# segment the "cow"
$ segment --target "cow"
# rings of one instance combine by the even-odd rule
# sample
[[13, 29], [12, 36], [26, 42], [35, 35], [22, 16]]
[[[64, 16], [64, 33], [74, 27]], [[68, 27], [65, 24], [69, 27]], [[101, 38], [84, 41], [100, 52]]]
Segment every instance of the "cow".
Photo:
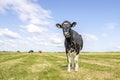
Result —
[[42, 51], [40, 50], [37, 52], [42, 53]]
[[34, 51], [33, 50], [29, 50], [28, 54], [29, 52], [31, 55]]
[[64, 42], [66, 54], [68, 63], [68, 72], [70, 72], [71, 66], [70, 67], [71, 63], [72, 60], [72, 68], [76, 67], [75, 68], [75, 71], [78, 71], [78, 60], [79, 52], [82, 50], [83, 46], [83, 41], [82, 36], [72, 29], [71, 28], [75, 26], [77, 23], [76, 22], [70, 23], [69, 21], [65, 21], [61, 24], [56, 24], [57, 27], [62, 29], [64, 37], [65, 37], [65, 42]]

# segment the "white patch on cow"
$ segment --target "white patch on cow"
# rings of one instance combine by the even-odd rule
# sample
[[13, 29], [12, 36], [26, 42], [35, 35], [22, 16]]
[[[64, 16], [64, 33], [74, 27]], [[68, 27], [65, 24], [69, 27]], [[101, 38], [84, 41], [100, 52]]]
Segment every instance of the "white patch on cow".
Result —
[[66, 21], [64, 24], [68, 24]]

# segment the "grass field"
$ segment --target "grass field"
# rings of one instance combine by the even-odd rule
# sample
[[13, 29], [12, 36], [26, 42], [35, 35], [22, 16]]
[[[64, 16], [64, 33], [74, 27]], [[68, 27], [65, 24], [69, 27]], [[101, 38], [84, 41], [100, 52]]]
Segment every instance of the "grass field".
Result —
[[44, 53], [40, 54], [38, 53], [34, 53], [31, 55], [27, 53], [16, 53], [0, 52], [0, 80], [120, 80], [120, 53], [84, 53], [80, 54], [79, 59], [79, 71], [77, 72], [75, 72], [72, 68], [71, 72], [67, 72], [67, 62], [65, 53]]

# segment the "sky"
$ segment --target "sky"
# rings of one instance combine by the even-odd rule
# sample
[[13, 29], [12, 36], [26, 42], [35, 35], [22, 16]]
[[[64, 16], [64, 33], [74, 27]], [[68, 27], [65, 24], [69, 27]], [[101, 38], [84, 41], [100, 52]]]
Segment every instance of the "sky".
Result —
[[27, 51], [31, 50], [38, 51], [40, 50], [48, 52], [61, 52], [65, 51], [64, 44], [64, 37], [62, 31], [62, 29], [58, 29], [56, 26], [57, 23], [61, 24], [63, 21], [67, 20], [71, 22], [76, 22], [77, 24], [73, 29], [82, 35], [84, 43], [83, 50], [81, 51], [90, 52], [102, 52], [111, 51], [115, 52], [116, 51], [120, 51], [120, 36], [119, 38], [120, 30], [120, 0], [0, 0], [0, 51]]

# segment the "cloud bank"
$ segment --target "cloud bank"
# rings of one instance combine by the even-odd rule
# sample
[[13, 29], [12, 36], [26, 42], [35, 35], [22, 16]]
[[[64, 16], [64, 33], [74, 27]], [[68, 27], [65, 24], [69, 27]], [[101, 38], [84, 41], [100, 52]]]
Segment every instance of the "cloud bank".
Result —
[[[9, 15], [10, 14], [6, 14], [10, 11], [11, 11], [15, 14], [17, 14], [19, 19], [21, 20], [23, 24], [22, 24], [16, 27], [20, 27], [18, 28], [23, 32], [19, 33], [18, 30], [15, 32], [14, 32], [11, 30], [7, 28], [0, 28], [0, 36], [1, 36], [5, 37], [5, 38], [1, 38], [1, 44], [4, 43], [6, 43], [5, 39], [6, 39], [6, 37], [9, 38], [10, 39], [14, 39], [14, 42], [18, 42], [19, 43], [14, 43], [14, 44], [19, 47], [17, 47], [15, 48], [21, 47], [23, 43], [27, 41], [27, 45], [22, 48], [27, 48], [29, 49], [34, 47], [31, 46], [38, 46], [33, 49], [39, 49], [46, 46], [52, 46], [50, 45], [54, 46], [54, 41], [56, 45], [58, 43], [60, 46], [62, 41], [59, 37], [57, 37], [53, 39], [49, 38], [49, 34], [50, 35], [56, 34], [55, 33], [49, 30], [48, 27], [50, 27], [51, 23], [53, 26], [53, 22], [54, 22], [51, 15], [51, 11], [43, 8], [39, 5], [38, 5], [36, 1], [32, 0], [0, 0], [0, 13], [3, 14]], [[5, 44], [7, 48], [9, 46]], [[31, 47], [28, 48], [28, 46], [29, 46]], [[24, 32], [23, 33], [23, 34], [20, 33]], [[7, 27], [9, 27], [8, 25]], [[16, 39], [18, 40], [15, 40]]]

